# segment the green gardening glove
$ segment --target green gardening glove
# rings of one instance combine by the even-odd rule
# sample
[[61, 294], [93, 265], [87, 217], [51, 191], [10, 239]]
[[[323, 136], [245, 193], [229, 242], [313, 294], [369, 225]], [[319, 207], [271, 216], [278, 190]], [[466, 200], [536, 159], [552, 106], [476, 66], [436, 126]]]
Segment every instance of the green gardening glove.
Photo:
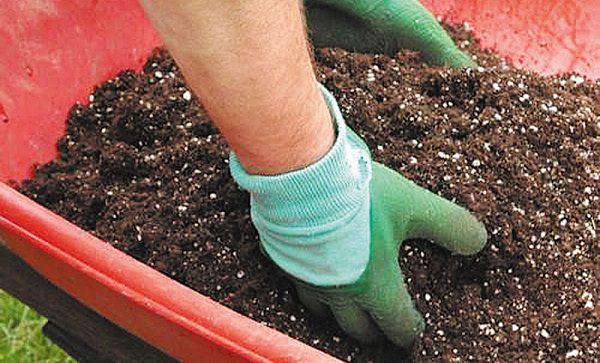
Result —
[[299, 299], [314, 313], [324, 315], [331, 311], [338, 323], [348, 334], [365, 343], [375, 342], [382, 337], [382, 332], [391, 341], [400, 347], [408, 347], [424, 327], [423, 319], [415, 308], [404, 284], [403, 276], [398, 263], [399, 250], [403, 241], [414, 238], [430, 239], [453, 252], [465, 255], [473, 254], [479, 252], [485, 244], [487, 237], [484, 227], [465, 209], [415, 184], [394, 171], [378, 163], [373, 163], [373, 175], [370, 188], [371, 198], [371, 214], [370, 218], [371, 238], [371, 248], [368, 266], [360, 278], [355, 283], [339, 287], [317, 287], [295, 279]]
[[431, 13], [417, 0], [305, 0], [305, 8], [308, 28], [313, 44], [317, 47], [337, 47], [355, 51], [394, 54], [401, 49], [408, 49], [420, 52], [427, 63], [436, 66], [461, 67], [478, 67], [470, 56], [460, 50]]
[[418, 186], [394, 171], [372, 161], [367, 147], [359, 136], [347, 127], [335, 100], [328, 90], [321, 88], [336, 124], [337, 138], [332, 148], [322, 159], [307, 167], [277, 176], [248, 175], [233, 152], [230, 158], [231, 173], [238, 184], [250, 192], [251, 216], [260, 237], [261, 247], [268, 257], [287, 273], [295, 284], [300, 299], [310, 310], [318, 314], [332, 313], [339, 324], [348, 334], [365, 343], [375, 342], [384, 336], [399, 346], [407, 347], [424, 328], [423, 318], [416, 310], [406, 289], [398, 262], [399, 249], [403, 241], [410, 238], [422, 238], [429, 239], [456, 253], [472, 254], [481, 250], [486, 242], [487, 236], [485, 229], [467, 210]]

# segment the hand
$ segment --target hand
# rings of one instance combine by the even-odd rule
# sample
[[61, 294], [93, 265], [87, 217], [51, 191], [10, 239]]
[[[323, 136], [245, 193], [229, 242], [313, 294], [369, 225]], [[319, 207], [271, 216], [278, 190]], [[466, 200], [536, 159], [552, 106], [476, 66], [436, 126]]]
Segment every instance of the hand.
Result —
[[340, 326], [351, 336], [365, 343], [371, 343], [381, 339], [383, 335], [398, 346], [408, 347], [424, 328], [423, 318], [415, 308], [403, 282], [403, 276], [398, 263], [399, 250], [403, 241], [412, 238], [422, 238], [431, 240], [453, 252], [465, 255], [477, 253], [483, 248], [487, 239], [485, 228], [465, 209], [413, 183], [394, 171], [378, 163], [374, 163], [370, 189], [371, 197], [371, 253], [367, 269], [356, 283], [341, 287], [319, 287], [294, 279], [299, 297], [309, 310], [319, 315], [324, 315], [331, 311]]
[[232, 175], [239, 185], [250, 192], [251, 212], [252, 220], [260, 236], [261, 248], [270, 259], [291, 277], [297, 288], [299, 297], [308, 308], [318, 314], [332, 312], [340, 326], [350, 335], [367, 344], [385, 336], [399, 346], [408, 347], [423, 328], [423, 319], [415, 309], [404, 284], [398, 261], [399, 250], [402, 242], [410, 238], [429, 239], [456, 253], [471, 254], [480, 251], [487, 239], [485, 228], [465, 209], [420, 187], [383, 165], [372, 162], [367, 146], [360, 137], [348, 128], [333, 96], [322, 86], [322, 91], [337, 128], [337, 137], [333, 146], [325, 156], [309, 166], [283, 174], [268, 176], [247, 174], [234, 152], [230, 158], [230, 167]]
[[461, 51], [431, 13], [417, 0], [305, 0], [307, 22], [310, 35], [315, 46], [320, 47], [338, 47], [356, 51], [385, 53], [392, 55], [402, 49], [409, 49], [421, 52], [426, 62], [434, 66], [463, 67], [476, 67], [477, 65], [469, 55]]

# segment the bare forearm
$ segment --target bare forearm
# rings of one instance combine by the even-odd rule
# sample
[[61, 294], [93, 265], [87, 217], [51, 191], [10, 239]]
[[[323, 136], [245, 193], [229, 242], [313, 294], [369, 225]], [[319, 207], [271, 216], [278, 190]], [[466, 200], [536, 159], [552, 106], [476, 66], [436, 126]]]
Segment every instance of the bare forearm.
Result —
[[318, 89], [306, 41], [301, 11], [297, 1], [259, 0], [234, 1], [188, 0], [163, 1], [157, 0], [142, 0], [146, 12], [176, 60], [188, 82], [248, 172], [259, 174], [276, 174], [300, 168], [314, 162], [329, 150], [334, 138], [329, 112]]

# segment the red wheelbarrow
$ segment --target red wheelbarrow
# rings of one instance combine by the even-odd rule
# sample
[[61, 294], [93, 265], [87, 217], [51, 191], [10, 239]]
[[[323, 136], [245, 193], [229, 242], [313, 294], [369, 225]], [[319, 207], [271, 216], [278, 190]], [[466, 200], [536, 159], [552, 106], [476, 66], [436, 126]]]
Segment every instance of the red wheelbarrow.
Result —
[[[140, 68], [153, 47], [161, 45], [161, 41], [145, 18], [136, 0], [47, 0], [9, 2], [0, 8], [2, 46], [0, 50], [0, 287], [49, 318], [46, 333], [76, 357], [86, 357], [87, 361], [143, 362], [337, 362], [334, 358], [224, 307], [133, 259], [25, 197], [8, 186], [29, 177], [34, 164], [47, 162], [57, 156], [56, 141], [63, 135], [67, 113], [75, 102], [84, 102], [94, 87], [126, 68]], [[546, 74], [577, 72], [591, 79], [600, 78], [600, 28], [594, 15], [600, 13], [600, 0], [532, 1], [423, 0], [424, 5], [449, 22], [468, 22], [484, 47], [492, 48], [517, 66]]]

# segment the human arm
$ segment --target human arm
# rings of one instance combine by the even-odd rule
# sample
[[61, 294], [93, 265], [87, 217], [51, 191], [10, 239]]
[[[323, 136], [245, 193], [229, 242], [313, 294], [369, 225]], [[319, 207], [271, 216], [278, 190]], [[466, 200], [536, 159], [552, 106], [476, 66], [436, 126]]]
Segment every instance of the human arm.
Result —
[[306, 39], [302, 13], [298, 1], [255, 0], [249, 1], [174, 0], [170, 1], [142, 0], [145, 11], [176, 61], [188, 83], [200, 100], [215, 124], [248, 171], [255, 174], [277, 174], [309, 165], [324, 155], [334, 142], [334, 129], [328, 109], [318, 88]]

